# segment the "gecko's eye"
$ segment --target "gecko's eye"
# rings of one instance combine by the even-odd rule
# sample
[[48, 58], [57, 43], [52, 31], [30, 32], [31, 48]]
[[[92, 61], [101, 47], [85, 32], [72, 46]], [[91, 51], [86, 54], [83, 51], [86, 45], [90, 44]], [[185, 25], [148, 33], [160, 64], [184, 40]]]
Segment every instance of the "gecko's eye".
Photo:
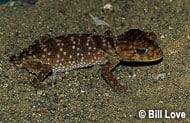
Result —
[[148, 49], [146, 48], [136, 48], [136, 53], [137, 53], [141, 55], [142, 55], [148, 52]]

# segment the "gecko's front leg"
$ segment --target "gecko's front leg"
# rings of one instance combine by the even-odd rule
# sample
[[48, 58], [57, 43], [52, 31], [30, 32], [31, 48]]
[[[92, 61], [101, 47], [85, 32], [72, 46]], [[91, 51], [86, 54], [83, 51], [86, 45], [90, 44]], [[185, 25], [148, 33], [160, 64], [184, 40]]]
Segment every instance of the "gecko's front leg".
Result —
[[109, 60], [110, 61], [106, 63], [101, 70], [102, 74], [102, 75], [107, 82], [111, 85], [111, 87], [117, 91], [122, 92], [126, 92], [130, 91], [128, 87], [126, 86], [121, 85], [116, 79], [113, 74], [112, 71], [119, 63], [119, 60], [115, 59], [117, 58], [112, 58]]

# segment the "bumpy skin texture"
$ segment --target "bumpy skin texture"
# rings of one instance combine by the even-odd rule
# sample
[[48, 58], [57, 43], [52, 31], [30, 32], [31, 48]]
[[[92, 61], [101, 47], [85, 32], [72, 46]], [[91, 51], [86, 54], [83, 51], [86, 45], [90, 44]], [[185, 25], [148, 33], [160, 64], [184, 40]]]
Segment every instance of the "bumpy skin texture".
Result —
[[159, 48], [157, 43], [153, 41], [156, 37], [155, 33], [151, 32], [149, 33], [136, 29], [131, 29], [123, 34], [116, 37], [114, 37], [109, 34], [103, 36], [88, 34], [69, 34], [66, 36], [61, 36], [52, 38], [48, 35], [43, 36], [38, 40], [35, 41], [35, 44], [31, 45], [21, 53], [18, 56], [14, 55], [10, 57], [10, 61], [16, 65], [26, 69], [35, 74], [36, 77], [33, 79], [32, 84], [35, 88], [43, 88], [43, 84], [41, 82], [52, 72], [55, 80], [55, 72], [63, 72], [76, 69], [93, 66], [93, 65], [98, 64], [104, 65], [101, 69], [102, 75], [107, 82], [116, 90], [122, 92], [129, 91], [128, 87], [122, 86], [115, 78], [112, 73], [112, 70], [118, 65], [120, 61], [145, 62], [150, 62], [160, 60], [163, 56], [163, 51]]

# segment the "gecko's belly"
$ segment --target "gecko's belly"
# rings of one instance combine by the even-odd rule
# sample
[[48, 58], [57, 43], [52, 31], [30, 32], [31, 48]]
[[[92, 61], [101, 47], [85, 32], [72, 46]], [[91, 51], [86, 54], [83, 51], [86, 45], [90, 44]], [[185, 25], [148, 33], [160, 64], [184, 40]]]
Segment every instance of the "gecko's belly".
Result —
[[[52, 68], [52, 72], [54, 73], [61, 72], [65, 72], [73, 70], [82, 68], [91, 67], [97, 64], [93, 63], [89, 63], [87, 64], [80, 64], [74, 65], [68, 66], [70, 65], [60, 66], [56, 66]], [[100, 63], [96, 63], [100, 65], [101, 65], [106, 63], [101, 62]]]
[[100, 58], [99, 56], [98, 59], [95, 57], [91, 59], [82, 59], [82, 56], [81, 59], [79, 59], [71, 61], [67, 59], [66, 58], [64, 62], [64, 58], [63, 61], [58, 59], [54, 61], [55, 64], [46, 63], [52, 66], [53, 71], [58, 72], [64, 72], [77, 69], [81, 68], [90, 67], [91, 67], [97, 64], [100, 65], [102, 65], [106, 63], [108, 61], [105, 58], [105, 57]]

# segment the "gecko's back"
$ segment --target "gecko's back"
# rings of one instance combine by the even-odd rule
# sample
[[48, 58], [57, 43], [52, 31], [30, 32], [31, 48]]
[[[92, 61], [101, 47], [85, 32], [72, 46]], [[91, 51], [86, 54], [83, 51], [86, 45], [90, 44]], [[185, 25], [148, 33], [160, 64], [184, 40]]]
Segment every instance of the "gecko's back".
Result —
[[107, 61], [106, 56], [108, 56], [108, 54], [103, 50], [107, 50], [109, 48], [113, 48], [111, 44], [113, 44], [113, 41], [107, 40], [102, 38], [101, 36], [88, 34], [68, 34], [70, 35], [51, 38], [47, 37], [47, 35], [36, 41], [36, 44], [29, 46], [30, 47], [26, 49], [18, 56], [13, 56], [11, 57], [11, 61], [17, 64], [21, 64], [24, 67], [23, 65], [27, 64], [27, 62], [40, 62], [41, 64], [45, 64], [50, 66], [53, 68], [51, 69], [56, 69], [62, 71], [66, 71], [79, 68], [91, 66], [95, 64], [105, 64]]

